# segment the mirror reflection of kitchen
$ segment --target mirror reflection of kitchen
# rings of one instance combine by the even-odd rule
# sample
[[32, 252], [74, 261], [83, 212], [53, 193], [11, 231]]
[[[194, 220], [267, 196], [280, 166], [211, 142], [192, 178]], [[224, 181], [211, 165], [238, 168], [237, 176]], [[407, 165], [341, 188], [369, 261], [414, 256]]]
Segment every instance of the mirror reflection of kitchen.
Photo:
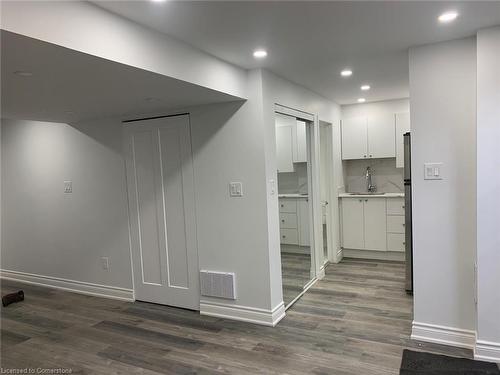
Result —
[[282, 270], [283, 300], [287, 308], [297, 299], [314, 276], [312, 270], [310, 237], [310, 200], [309, 196], [310, 166], [308, 158], [309, 152], [309, 143], [308, 130], [310, 125], [305, 121], [287, 115], [276, 113], [276, 143], [278, 178], [279, 213], [280, 227], [280, 241]]

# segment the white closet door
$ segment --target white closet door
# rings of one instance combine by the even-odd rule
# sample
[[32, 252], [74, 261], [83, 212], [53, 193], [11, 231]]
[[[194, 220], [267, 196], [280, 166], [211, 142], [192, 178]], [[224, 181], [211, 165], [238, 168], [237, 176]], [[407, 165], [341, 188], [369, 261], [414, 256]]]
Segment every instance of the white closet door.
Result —
[[192, 309], [199, 309], [198, 257], [196, 243], [193, 170], [190, 137], [189, 116], [179, 116], [134, 122], [125, 125], [125, 133], [127, 156], [127, 171], [134, 279], [135, 297], [140, 300]]

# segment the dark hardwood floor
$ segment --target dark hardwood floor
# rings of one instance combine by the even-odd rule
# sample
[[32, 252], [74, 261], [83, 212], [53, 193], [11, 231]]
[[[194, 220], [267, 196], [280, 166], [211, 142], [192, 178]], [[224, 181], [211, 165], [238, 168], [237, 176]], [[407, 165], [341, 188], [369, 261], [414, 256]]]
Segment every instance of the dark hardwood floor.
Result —
[[326, 277], [315, 285], [295, 304], [287, 311], [287, 316], [274, 328], [202, 316], [195, 312], [140, 302], [130, 303], [81, 295], [3, 280], [1, 288], [3, 294], [23, 288], [27, 300], [1, 309], [1, 364], [2, 368], [61, 368], [72, 369], [72, 374], [277, 374], [371, 374], [398, 374], [403, 348], [407, 347], [452, 355], [471, 357], [471, 351], [409, 341], [412, 301], [405, 293], [403, 286], [404, 269], [401, 263], [379, 262], [346, 259], [339, 264], [328, 266]]

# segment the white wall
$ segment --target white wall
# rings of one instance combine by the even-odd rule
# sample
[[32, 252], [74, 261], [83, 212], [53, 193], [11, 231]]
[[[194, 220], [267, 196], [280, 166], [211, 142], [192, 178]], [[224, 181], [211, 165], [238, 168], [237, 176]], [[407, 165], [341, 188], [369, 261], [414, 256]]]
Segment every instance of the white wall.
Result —
[[402, 99], [390, 100], [384, 101], [365, 103], [359, 104], [345, 105], [341, 107], [342, 113], [342, 119], [357, 117], [362, 117], [364, 116], [369, 117], [384, 114], [406, 113], [410, 111], [410, 101], [407, 97]]
[[484, 356], [495, 356], [498, 363], [500, 359], [500, 233], [499, 229], [500, 217], [500, 185], [498, 147], [500, 143], [500, 27], [479, 31], [477, 37], [477, 262], [478, 266], [477, 279], [478, 296], [477, 317], [478, 345], [490, 343], [496, 343], [496, 348], [494, 352], [479, 348], [478, 353]]
[[[67, 124], [14, 120], [2, 120], [2, 233], [2, 269], [130, 289], [132, 285], [124, 162], [122, 157], [121, 122], [109, 120], [72, 126]], [[73, 180], [73, 194], [63, 193], [64, 180]], [[106, 272], [101, 265], [101, 256], [110, 257], [110, 269]]]
[[[333, 163], [336, 185], [343, 185], [340, 157], [340, 106], [302, 87], [281, 78], [263, 69], [262, 74], [263, 100], [263, 112], [264, 134], [266, 165], [267, 197], [268, 226], [271, 285], [271, 297], [272, 307], [282, 302], [281, 279], [281, 266], [280, 255], [278, 195], [271, 195], [271, 186], [269, 182], [273, 180], [277, 182], [277, 171], [275, 147], [275, 124], [274, 105], [278, 104], [315, 115], [316, 119], [331, 123], [334, 140], [334, 147], [336, 151], [336, 157]], [[339, 247], [338, 222], [332, 226], [336, 229], [331, 241]], [[332, 205], [334, 213], [332, 217], [338, 219], [338, 202]], [[310, 189], [313, 194], [313, 199], [319, 202], [319, 179], [316, 183], [318, 187], [316, 194]], [[321, 239], [322, 228], [316, 225], [316, 237]], [[319, 128], [315, 127], [315, 137], [319, 140]], [[317, 216], [317, 224], [321, 222], [321, 216]], [[319, 162], [319, 153], [317, 153], [315, 161]], [[321, 260], [317, 259], [318, 267]], [[321, 248], [322, 244], [315, 244]]]
[[[424, 46], [410, 49], [409, 59], [412, 142], [413, 231], [414, 275], [414, 324], [431, 324], [452, 329], [475, 330], [474, 291], [474, 251], [476, 244], [476, 59], [475, 38], [470, 38]], [[443, 179], [437, 181], [423, 180], [425, 162], [443, 162]]]
[[[124, 288], [132, 288], [124, 162], [122, 151], [122, 119], [105, 119], [81, 124], [62, 124], [15, 120], [3, 120], [2, 154], [3, 207], [3, 231], [8, 234], [2, 238], [2, 269]], [[260, 70], [249, 73], [250, 99], [246, 101], [202, 106], [178, 110], [190, 113], [195, 185], [196, 215], [199, 263], [200, 269], [235, 272], [238, 300], [232, 301], [203, 297], [201, 310], [209, 303], [270, 312], [271, 306], [269, 249], [268, 245], [265, 164], [262, 121], [256, 121], [262, 114], [262, 87]], [[244, 196], [240, 198], [229, 198], [229, 181], [242, 181]], [[63, 194], [63, 180], [73, 180], [73, 194]], [[109, 256], [111, 266], [109, 272], [101, 269], [100, 256]]]
[[[271, 305], [270, 284], [271, 277], [267, 228], [267, 216], [265, 168], [265, 157], [263, 139], [262, 106], [262, 88], [260, 71], [251, 71], [249, 75], [249, 100], [244, 103], [231, 103], [205, 106], [190, 109], [194, 159], [199, 262], [200, 269], [235, 272], [237, 283], [237, 301], [231, 301], [202, 297], [202, 303], [218, 303], [227, 306], [240, 306], [249, 308], [269, 310], [278, 305]], [[241, 181], [243, 185], [243, 198], [230, 198], [228, 186], [229, 181]]]
[[242, 98], [246, 98], [246, 71], [205, 53], [164, 34], [146, 28], [87, 2], [81, 1], [1, 1], [1, 25], [2, 29], [110, 60], [203, 86]]

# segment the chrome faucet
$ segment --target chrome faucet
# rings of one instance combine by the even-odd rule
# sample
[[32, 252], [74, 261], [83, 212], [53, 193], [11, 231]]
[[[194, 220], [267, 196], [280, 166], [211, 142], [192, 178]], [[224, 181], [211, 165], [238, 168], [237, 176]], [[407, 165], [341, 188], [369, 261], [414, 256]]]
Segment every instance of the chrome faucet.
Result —
[[367, 191], [371, 193], [373, 193], [376, 191], [376, 187], [372, 182], [372, 171], [370, 167], [368, 166], [366, 170], [365, 179], [366, 177], [367, 187]]

